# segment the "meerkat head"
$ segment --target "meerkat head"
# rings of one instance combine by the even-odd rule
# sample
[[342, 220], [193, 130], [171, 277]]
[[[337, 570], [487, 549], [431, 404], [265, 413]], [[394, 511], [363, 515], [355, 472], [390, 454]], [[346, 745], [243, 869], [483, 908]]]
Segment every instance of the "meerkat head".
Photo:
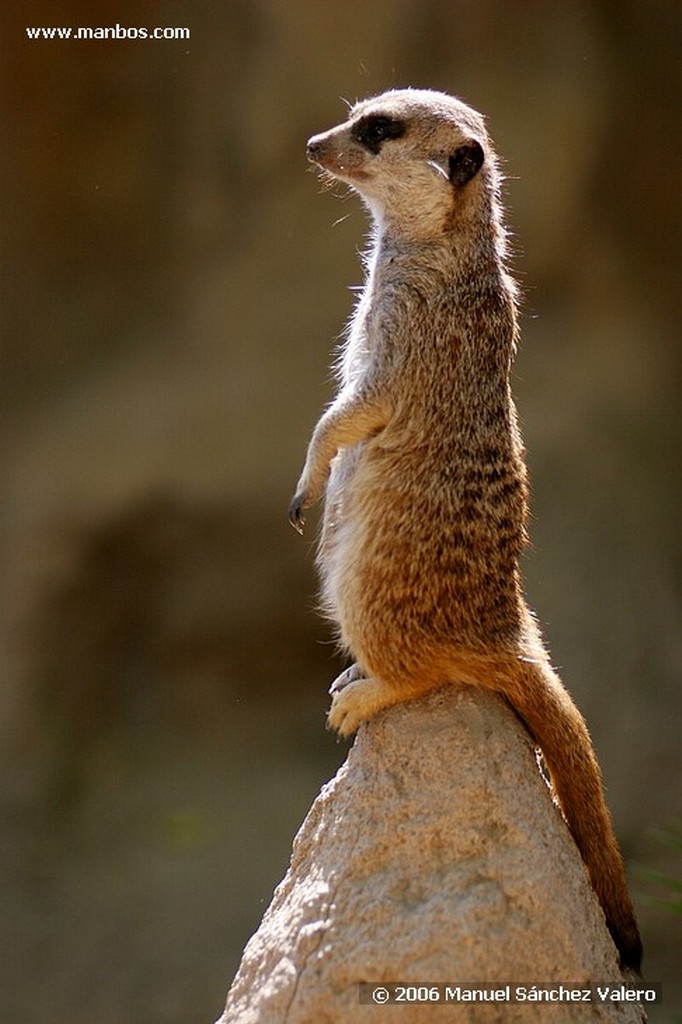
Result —
[[468, 219], [480, 205], [480, 196], [496, 189], [495, 160], [481, 115], [460, 101], [445, 94], [424, 90], [405, 89], [391, 91], [354, 105], [346, 122], [309, 140], [306, 156], [328, 174], [350, 185], [363, 198], [377, 222], [405, 235], [424, 237], [454, 229]]

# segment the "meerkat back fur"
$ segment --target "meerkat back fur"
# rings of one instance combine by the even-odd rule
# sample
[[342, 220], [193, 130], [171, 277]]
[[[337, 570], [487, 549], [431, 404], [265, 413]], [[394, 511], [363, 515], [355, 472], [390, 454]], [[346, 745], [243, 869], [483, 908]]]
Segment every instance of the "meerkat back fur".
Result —
[[536, 624], [523, 596], [519, 559], [526, 541], [527, 487], [524, 453], [510, 387], [510, 372], [517, 339], [516, 293], [506, 265], [497, 162], [482, 116], [456, 98], [429, 90], [394, 90], [354, 106], [346, 122], [309, 140], [307, 155], [327, 175], [350, 185], [362, 198], [372, 215], [373, 239], [366, 260], [366, 283], [349, 328], [339, 364], [339, 392], [316, 426], [288, 516], [301, 533], [306, 509], [325, 494], [325, 508], [318, 557], [323, 603], [354, 663], [333, 683], [329, 724], [345, 736], [379, 711], [449, 683], [466, 682], [504, 694], [542, 750], [561, 809], [584, 860], [624, 966], [639, 969], [641, 944], [593, 747], [583, 719], [550, 664]]

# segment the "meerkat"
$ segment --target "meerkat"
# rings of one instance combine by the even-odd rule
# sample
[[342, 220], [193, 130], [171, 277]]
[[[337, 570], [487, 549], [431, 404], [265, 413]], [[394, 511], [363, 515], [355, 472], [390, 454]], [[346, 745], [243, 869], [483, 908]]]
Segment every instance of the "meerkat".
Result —
[[394, 90], [354, 105], [346, 122], [309, 140], [306, 155], [327, 177], [347, 184], [359, 194], [371, 213], [373, 235], [366, 261], [366, 281], [339, 357], [339, 392], [316, 425], [288, 516], [293, 526], [302, 533], [306, 509], [326, 494], [318, 557], [323, 605], [354, 663], [333, 683], [329, 725], [346, 737], [379, 711], [459, 681], [496, 691], [507, 699], [542, 752], [561, 810], [585, 863], [624, 967], [640, 970], [641, 941], [592, 743], [584, 720], [551, 666], [537, 624], [523, 596], [519, 559], [526, 542], [527, 478], [523, 447], [510, 387], [510, 372], [518, 334], [516, 288], [507, 268], [497, 160], [481, 115], [458, 99], [429, 90]]

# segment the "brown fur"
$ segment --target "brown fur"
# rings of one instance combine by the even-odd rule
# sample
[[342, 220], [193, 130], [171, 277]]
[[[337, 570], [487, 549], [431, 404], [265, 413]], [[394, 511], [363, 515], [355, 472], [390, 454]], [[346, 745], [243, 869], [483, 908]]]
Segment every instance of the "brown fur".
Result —
[[439, 93], [401, 89], [356, 105], [346, 123], [309, 141], [308, 156], [331, 175], [352, 185], [372, 212], [375, 236], [367, 262], [367, 283], [350, 326], [341, 362], [339, 393], [315, 429], [290, 513], [293, 526], [303, 530], [303, 510], [327, 492], [319, 559], [325, 609], [338, 625], [341, 642], [357, 662], [334, 683], [329, 723], [345, 736], [383, 708], [415, 698], [448, 682], [466, 681], [504, 694], [543, 751], [562, 810], [584, 860], [625, 967], [640, 967], [641, 945], [620, 854], [603, 794], [600, 772], [584, 720], [551, 667], [534, 620], [523, 597], [518, 560], [526, 540], [527, 494], [525, 462], [508, 380], [517, 334], [514, 285], [507, 273], [496, 161], [481, 116], [459, 101]]

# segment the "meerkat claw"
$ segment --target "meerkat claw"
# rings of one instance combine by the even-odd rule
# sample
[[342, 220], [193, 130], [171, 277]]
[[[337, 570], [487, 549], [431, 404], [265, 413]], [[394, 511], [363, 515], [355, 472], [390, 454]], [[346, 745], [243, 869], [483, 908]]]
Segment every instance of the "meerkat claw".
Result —
[[301, 535], [303, 535], [306, 521], [303, 511], [304, 500], [302, 495], [297, 494], [290, 502], [288, 512], [288, 519], [293, 528]]
[[354, 663], [341, 673], [332, 683], [328, 692], [333, 698], [352, 682], [358, 681], [363, 678], [362, 671], [357, 663]]

